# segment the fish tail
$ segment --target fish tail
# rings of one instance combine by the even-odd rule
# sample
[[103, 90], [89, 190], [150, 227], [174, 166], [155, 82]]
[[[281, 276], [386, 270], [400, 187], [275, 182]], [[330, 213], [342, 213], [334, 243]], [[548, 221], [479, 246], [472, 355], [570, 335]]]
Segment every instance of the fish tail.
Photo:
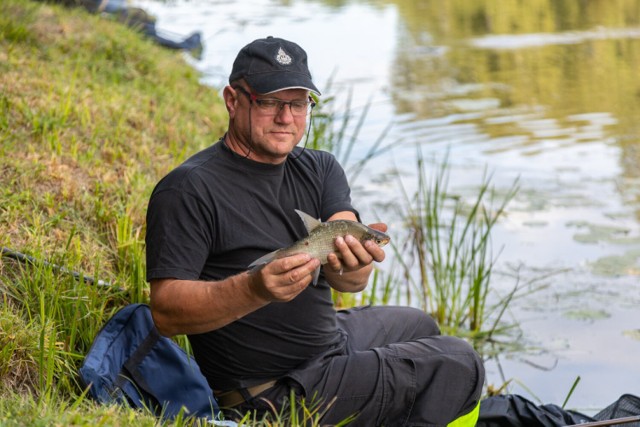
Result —
[[270, 262], [275, 259], [277, 254], [280, 251], [278, 250], [271, 252], [257, 259], [250, 264], [248, 268], [252, 271], [256, 271], [264, 265]]

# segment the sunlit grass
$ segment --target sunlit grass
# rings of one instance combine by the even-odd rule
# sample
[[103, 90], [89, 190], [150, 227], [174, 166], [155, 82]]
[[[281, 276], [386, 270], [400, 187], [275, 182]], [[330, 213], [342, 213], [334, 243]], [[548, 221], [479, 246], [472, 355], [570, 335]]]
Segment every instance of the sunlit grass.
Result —
[[[148, 302], [148, 287], [144, 279], [144, 217], [149, 194], [157, 181], [185, 157], [217, 140], [224, 128], [224, 110], [215, 91], [200, 84], [198, 73], [183, 61], [178, 53], [164, 50], [125, 27], [86, 13], [82, 8], [64, 8], [43, 2], [4, 0], [0, 4], [0, 246], [28, 256], [28, 263], [2, 256], [0, 266], [0, 425], [156, 425], [155, 417], [119, 408], [101, 408], [86, 398], [76, 372], [97, 333], [111, 315], [128, 302]], [[84, 273], [96, 279], [92, 282], [84, 281]]]
[[[0, 5], [2, 20], [0, 91], [0, 138], [2, 150], [0, 183], [7, 192], [2, 196], [13, 199], [21, 195], [28, 204], [1, 204], [12, 211], [12, 221], [2, 224], [1, 243], [21, 249], [27, 245], [23, 230], [36, 221], [44, 243], [49, 248], [73, 227], [83, 231], [76, 236], [88, 252], [102, 252], [109, 249], [107, 242], [119, 217], [129, 216], [135, 228], [143, 225], [146, 202], [154, 183], [188, 154], [213, 142], [222, 134], [224, 109], [219, 105], [215, 92], [198, 84], [198, 74], [184, 63], [176, 53], [164, 51], [133, 32], [77, 9], [66, 9], [63, 14], [54, 6], [26, 1], [7, 0]], [[24, 36], [14, 36], [17, 21]], [[114, 253], [102, 259], [116, 260]], [[55, 224], [41, 216], [58, 219]], [[95, 235], [85, 235], [87, 230], [95, 230]]]

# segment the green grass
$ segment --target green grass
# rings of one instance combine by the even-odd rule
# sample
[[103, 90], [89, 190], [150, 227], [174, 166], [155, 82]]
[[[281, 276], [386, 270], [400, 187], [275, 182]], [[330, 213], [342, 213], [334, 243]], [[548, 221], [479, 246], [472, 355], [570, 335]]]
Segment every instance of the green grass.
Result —
[[[78, 9], [64, 9], [44, 4], [8, 0], [0, 5], [3, 18], [0, 42], [3, 71], [0, 75], [1, 100], [0, 139], [2, 144], [1, 183], [4, 190], [2, 243], [19, 247], [32, 246], [59, 247], [58, 243], [68, 238], [72, 228], [79, 230], [72, 245], [80, 244], [84, 252], [96, 252], [111, 262], [115, 261], [113, 242], [117, 222], [128, 216], [134, 230], [143, 226], [147, 198], [154, 183], [189, 153], [205, 146], [220, 136], [224, 125], [224, 111], [213, 90], [198, 84], [198, 74], [175, 53], [165, 51], [128, 29]], [[39, 235], [40, 245], [26, 244]], [[30, 230], [32, 239], [25, 236], [25, 230]]]
[[[144, 279], [144, 230], [146, 203], [155, 182], [189, 155], [217, 140], [226, 126], [226, 112], [215, 91], [199, 83], [199, 74], [182, 59], [181, 54], [161, 48], [125, 26], [85, 12], [82, 8], [66, 8], [51, 4], [19, 0], [0, 1], [0, 245], [50, 263], [27, 264], [3, 257], [0, 261], [0, 425], [157, 425], [154, 417], [117, 407], [100, 407], [85, 397], [76, 372], [99, 329], [115, 310], [130, 302], [148, 302], [148, 287]], [[88, 285], [53, 267], [52, 263], [111, 283], [112, 287]], [[193, 420], [178, 420], [177, 425], [194, 424]]]

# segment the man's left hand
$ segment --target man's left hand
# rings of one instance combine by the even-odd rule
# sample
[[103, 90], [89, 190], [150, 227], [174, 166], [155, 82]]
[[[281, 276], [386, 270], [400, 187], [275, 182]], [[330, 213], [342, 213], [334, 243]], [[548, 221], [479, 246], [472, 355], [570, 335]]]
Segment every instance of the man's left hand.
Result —
[[[328, 262], [323, 267], [326, 275], [332, 285], [339, 290], [346, 291], [358, 291], [366, 287], [371, 268], [371, 264], [375, 261], [380, 262], [385, 259], [385, 254], [384, 250], [371, 240], [366, 241], [362, 243], [357, 239], [350, 235], [336, 238], [335, 242], [336, 252], [329, 254], [327, 258]], [[335, 282], [344, 282], [337, 277], [345, 273], [355, 273], [362, 270], [363, 276], [362, 278], [351, 277], [350, 280], [344, 277], [346, 282], [354, 282], [347, 290]], [[369, 224], [370, 227], [386, 233], [387, 228], [386, 224], [382, 223]], [[355, 288], [351, 287], [356, 284]]]

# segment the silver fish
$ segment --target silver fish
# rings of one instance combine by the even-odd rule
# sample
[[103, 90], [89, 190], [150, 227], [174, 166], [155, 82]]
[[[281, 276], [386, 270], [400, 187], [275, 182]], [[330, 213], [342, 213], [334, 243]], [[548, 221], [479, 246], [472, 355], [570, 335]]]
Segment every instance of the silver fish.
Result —
[[[367, 240], [373, 240], [378, 246], [382, 247], [390, 241], [390, 237], [386, 234], [355, 221], [341, 220], [322, 222], [303, 212], [296, 209], [296, 213], [301, 217], [309, 235], [287, 247], [276, 250], [257, 259], [249, 265], [249, 269], [256, 270], [273, 260], [297, 254], [305, 253], [320, 260], [321, 264], [326, 264], [328, 254], [336, 251], [334, 242], [337, 237], [351, 235], [363, 243]], [[319, 267], [314, 273], [313, 285], [316, 284], [320, 271]]]

